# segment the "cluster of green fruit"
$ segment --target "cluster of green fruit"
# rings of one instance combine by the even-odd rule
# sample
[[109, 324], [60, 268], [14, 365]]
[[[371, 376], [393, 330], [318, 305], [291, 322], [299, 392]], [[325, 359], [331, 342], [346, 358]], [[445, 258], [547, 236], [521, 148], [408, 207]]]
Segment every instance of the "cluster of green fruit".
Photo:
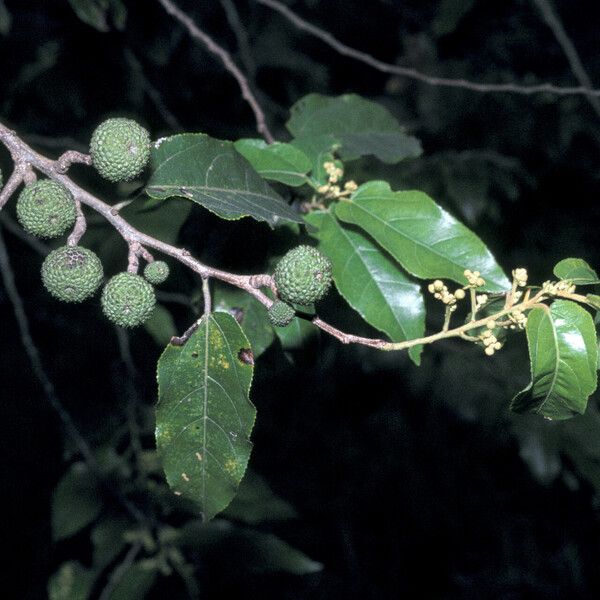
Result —
[[[330, 288], [332, 278], [330, 261], [313, 247], [301, 245], [288, 252], [277, 264], [273, 278], [279, 295], [268, 311], [269, 320], [273, 326], [284, 327], [291, 323], [295, 315], [294, 305], [308, 306], [323, 298]], [[122, 118], [113, 118], [105, 121], [95, 129], [90, 144], [90, 154], [93, 165], [102, 177], [112, 182], [128, 181], [140, 175], [149, 161], [151, 144], [149, 133], [133, 120]], [[113, 322], [123, 327], [134, 327], [144, 322], [153, 311], [156, 302], [154, 286], [165, 281], [169, 273], [168, 265], [161, 260], [147, 263], [142, 276], [129, 272], [121, 272], [109, 279], [102, 292], [101, 303], [104, 314]], [[77, 217], [77, 205], [71, 192], [58, 181], [43, 179], [27, 185], [20, 194], [16, 206], [18, 220], [26, 231], [41, 238], [55, 238], [64, 234], [75, 225]], [[92, 296], [100, 286], [104, 277], [102, 264], [94, 252], [80, 245], [66, 244], [49, 253], [42, 266], [42, 280], [47, 290], [58, 299], [68, 302], [80, 302]]]
[[308, 306], [321, 299], [327, 294], [332, 282], [332, 265], [328, 258], [311, 246], [301, 245], [291, 250], [278, 262], [273, 277], [280, 298], [273, 303], [268, 312], [269, 320], [273, 326], [284, 327], [291, 323], [295, 315], [295, 310], [293, 305]]
[[[101, 176], [113, 182], [127, 181], [136, 177], [143, 171], [150, 157], [150, 136], [144, 128], [132, 120], [115, 117], [104, 122], [94, 131], [90, 145], [92, 163]], [[102, 309], [107, 318], [116, 324], [125, 327], [133, 327], [142, 323], [151, 315], [156, 302], [154, 286], [168, 279], [169, 266], [164, 261], [151, 261], [144, 267], [143, 276], [129, 272], [121, 272], [110, 278], [103, 288], [101, 299]], [[42, 179], [25, 186], [18, 198], [16, 208], [18, 220], [26, 231], [41, 238], [55, 238], [64, 234], [74, 226], [77, 216], [76, 202], [71, 192], [62, 184], [49, 179]], [[97, 255], [85, 247], [67, 244], [52, 251], [44, 260], [41, 271], [43, 284], [50, 293], [58, 299], [67, 302], [80, 302], [92, 296], [99, 288], [104, 278], [103, 266]]]

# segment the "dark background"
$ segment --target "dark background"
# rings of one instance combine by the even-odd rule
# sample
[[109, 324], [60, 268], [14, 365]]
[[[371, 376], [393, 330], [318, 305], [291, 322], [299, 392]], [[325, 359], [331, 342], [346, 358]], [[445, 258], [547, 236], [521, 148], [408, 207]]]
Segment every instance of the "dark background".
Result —
[[[598, 496], [600, 461], [595, 396], [587, 415], [564, 425], [508, 414], [509, 399], [528, 379], [526, 348], [521, 335], [490, 361], [477, 348], [451, 342], [427, 348], [420, 369], [402, 355], [379, 355], [368, 349], [344, 347], [325, 337], [285, 356], [277, 342], [258, 360], [252, 398], [258, 410], [251, 464], [299, 514], [297, 521], [265, 526], [325, 566], [313, 575], [246, 574], [233, 557], [198, 569], [202, 598], [230, 592], [253, 598], [596, 598], [600, 594]], [[383, 103], [424, 145], [423, 157], [390, 168], [368, 161], [354, 167], [358, 176], [387, 178], [395, 189], [422, 188], [482, 236], [506, 270], [526, 265], [534, 282], [550, 278], [553, 264], [568, 256], [582, 257], [598, 268], [600, 115], [583, 96], [492, 94], [428, 86], [409, 79], [392, 77], [340, 56], [320, 42], [292, 28], [281, 16], [249, 0], [234, 1], [248, 34], [250, 55], [242, 52], [220, 2], [178, 1], [180, 5], [250, 73], [276, 138], [287, 140], [283, 125], [290, 105], [310, 91], [331, 95], [354, 92]], [[85, 150], [92, 130], [107, 115], [133, 116], [147, 126], [155, 138], [178, 131], [200, 131], [225, 139], [256, 136], [252, 115], [230, 74], [153, 1], [127, 2], [127, 25], [119, 32], [110, 16], [104, 33], [81, 21], [66, 1], [5, 0], [13, 25], [0, 39], [0, 117], [41, 152], [53, 157], [68, 148]], [[305, 0], [292, 3], [294, 10], [348, 44], [383, 59], [441, 76], [491, 82], [577, 84], [559, 46], [532, 1], [480, 0], [459, 3], [444, 17], [441, 1]], [[3, 544], [10, 557], [1, 574], [24, 598], [43, 598], [48, 577], [69, 557], [85, 561], [89, 552], [85, 535], [59, 545], [52, 543], [49, 522], [51, 494], [74, 452], [28, 363], [5, 289], [0, 286], [0, 442], [4, 523], [14, 530]], [[123, 418], [124, 371], [114, 330], [99, 317], [98, 299], [76, 308], [53, 301], [39, 282], [40, 257], [25, 243], [4, 230], [17, 281], [43, 361], [61, 400], [93, 447]], [[258, 270], [273, 249], [273, 232], [249, 220], [223, 222], [196, 207], [179, 240], [205, 262], [240, 272]], [[553, 2], [594, 83], [600, 87], [600, 2]], [[154, 367], [162, 349], [141, 329], [130, 336], [140, 400], [149, 414], [156, 399]], [[93, 174], [77, 167], [72, 176], [111, 202], [132, 191], [103, 185]], [[188, 274], [176, 271], [167, 289], [193, 295], [196, 284]], [[182, 332], [194, 318], [184, 307], [169, 305]], [[9, 156], [0, 149], [0, 167], [10, 173]], [[160, 597], [181, 597], [164, 587]], [[151, 427], [143, 443], [152, 448]]]

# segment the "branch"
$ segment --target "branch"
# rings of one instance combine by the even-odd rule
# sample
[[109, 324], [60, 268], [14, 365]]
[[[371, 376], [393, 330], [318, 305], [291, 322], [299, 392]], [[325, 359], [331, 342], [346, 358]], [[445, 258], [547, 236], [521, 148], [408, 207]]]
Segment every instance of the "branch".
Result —
[[463, 79], [453, 79], [428, 75], [411, 68], [401, 66], [381, 61], [366, 53], [350, 47], [336, 39], [331, 33], [308, 22], [277, 0], [254, 0], [260, 4], [266, 6], [279, 13], [300, 30], [316, 37], [342, 55], [359, 61], [383, 73], [388, 73], [416, 80], [432, 86], [458, 88], [480, 93], [500, 92], [527, 95], [542, 93], [551, 93], [559, 96], [578, 95], [596, 98], [600, 97], [600, 89], [592, 89], [587, 85], [582, 85], [578, 87], [562, 87], [547, 83], [529, 86], [522, 86], [514, 83], [492, 84], [481, 83]]
[[254, 114], [257, 130], [265, 139], [268, 143], [272, 143], [274, 139], [267, 125], [264, 113], [251, 89], [247, 79], [234, 62], [229, 53], [196, 25], [192, 18], [175, 6], [171, 0], [158, 0], [165, 10], [185, 27], [192, 38], [196, 39], [202, 42], [209, 51], [220, 59], [224, 67], [236, 80], [240, 88], [243, 97], [250, 106]]
[[[592, 83], [573, 43], [569, 37], [561, 21], [548, 0], [533, 0], [539, 9], [546, 23], [551, 30], [562, 49], [567, 59], [573, 74], [580, 85], [588, 89], [593, 87]], [[598, 116], [600, 116], [600, 99], [587, 94], [587, 99], [590, 104]]]

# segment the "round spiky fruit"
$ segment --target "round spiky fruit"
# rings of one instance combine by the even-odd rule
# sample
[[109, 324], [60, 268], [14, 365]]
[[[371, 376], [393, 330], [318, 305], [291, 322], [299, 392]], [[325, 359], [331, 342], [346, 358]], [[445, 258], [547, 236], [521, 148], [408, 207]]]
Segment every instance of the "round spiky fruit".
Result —
[[144, 269], [144, 276], [149, 283], [156, 285], [163, 283], [168, 277], [170, 272], [169, 267], [167, 263], [163, 261], [154, 261], [147, 264]]
[[274, 278], [279, 295], [285, 302], [301, 305], [308, 305], [324, 297], [328, 291], [332, 282], [331, 261], [320, 252], [311, 246], [301, 245], [291, 250], [282, 257], [275, 269]]
[[50, 293], [60, 300], [67, 302], [80, 302], [93, 295], [100, 285], [103, 277], [103, 267], [97, 255], [89, 249], [78, 246], [62, 246], [52, 251], [43, 262], [41, 272], [43, 284]]
[[102, 177], [113, 182], [128, 181], [138, 176], [143, 170], [148, 162], [150, 155], [150, 137], [148, 131], [133, 120], [124, 118], [111, 118], [100, 124], [95, 130], [91, 138], [90, 149], [93, 164]]
[[25, 230], [34, 235], [43, 238], [54, 238], [63, 234], [74, 225], [76, 218], [76, 207], [72, 194], [61, 184], [49, 179], [43, 179], [26, 186], [19, 195], [16, 206], [17, 218]]
[[291, 323], [295, 315], [295, 311], [293, 307], [282, 301], [275, 301], [268, 311], [269, 322], [274, 326], [281, 327], [285, 327]]
[[102, 309], [106, 317], [114, 323], [123, 327], [134, 327], [139, 325], [149, 318], [154, 308], [156, 301], [154, 287], [138, 274], [123, 272], [112, 277], [104, 287], [101, 298]]

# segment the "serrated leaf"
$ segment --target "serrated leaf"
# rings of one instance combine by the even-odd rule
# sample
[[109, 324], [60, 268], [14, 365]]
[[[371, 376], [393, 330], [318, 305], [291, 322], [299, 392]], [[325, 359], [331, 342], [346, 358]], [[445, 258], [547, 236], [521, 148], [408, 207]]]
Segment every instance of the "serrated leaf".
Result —
[[[392, 341], [401, 341], [423, 337], [425, 329], [425, 308], [420, 286], [411, 281], [387, 255], [387, 254], [358, 229], [340, 224], [331, 212], [315, 212], [306, 216], [305, 220], [317, 227], [319, 231], [313, 235], [319, 242], [319, 247], [332, 262], [334, 281], [339, 292], [358, 313], [371, 325], [387, 334]], [[409, 353], [413, 361], [419, 365], [422, 346], [410, 348]]]
[[389, 111], [382, 106], [354, 94], [349, 94], [336, 97], [329, 97], [316, 94], [309, 94], [294, 104], [291, 109], [291, 116], [286, 125], [289, 131], [296, 137], [322, 136], [330, 133], [341, 145], [339, 152], [342, 159], [351, 160], [371, 154], [387, 163], [395, 163], [406, 158], [419, 156], [422, 152], [420, 142], [415, 138], [408, 135]]
[[152, 173], [145, 192], [153, 198], [163, 199], [175, 196], [185, 198], [199, 204], [224, 219], [237, 219], [247, 216], [274, 226], [282, 221], [301, 222], [301, 217], [279, 196], [235, 149], [233, 143], [214, 139], [204, 134], [180, 134], [157, 141], [152, 150]]
[[510, 289], [510, 283], [488, 249], [476, 235], [439, 206], [425, 193], [418, 191], [393, 192], [385, 181], [373, 181], [360, 186], [350, 199], [342, 201], [336, 206], [335, 214], [340, 220], [357, 225], [365, 231], [411, 274], [423, 279], [446, 278], [464, 285], [466, 281], [463, 273], [467, 269], [479, 271], [486, 282], [483, 290], [495, 292]]
[[557, 263], [553, 270], [554, 275], [561, 280], [568, 280], [577, 285], [590, 285], [600, 283], [598, 276], [594, 270], [584, 260], [577, 258], [566, 258]]
[[322, 564], [312, 560], [303, 553], [272, 534], [263, 533], [252, 529], [235, 526], [224, 520], [216, 520], [212, 523], [202, 524], [196, 521], [189, 522], [180, 530], [179, 543], [184, 546], [191, 547], [199, 552], [205, 560], [220, 563], [224, 560], [234, 562], [240, 569], [254, 573], [285, 572], [299, 575], [317, 572], [323, 569]]
[[156, 441], [168, 482], [174, 493], [197, 502], [206, 521], [225, 508], [233, 498], [246, 469], [251, 450], [250, 434], [255, 420], [255, 409], [248, 397], [254, 367], [243, 356], [242, 351], [249, 351], [250, 345], [240, 326], [230, 314], [217, 312], [202, 318], [197, 329], [182, 347], [168, 345], [158, 363], [159, 400], [156, 411]]
[[53, 493], [51, 518], [53, 538], [56, 541], [72, 536], [95, 520], [99, 515], [102, 509], [102, 501], [97, 488], [96, 482], [86, 465], [81, 462], [76, 462], [70, 466], [57, 485]]
[[87, 569], [77, 561], [70, 561], [62, 564], [57, 571], [49, 579], [47, 588], [49, 600], [88, 600], [98, 573], [91, 569]]
[[166, 346], [170, 341], [172, 337], [177, 335], [177, 330], [175, 326], [174, 320], [169, 310], [161, 304], [156, 304], [155, 308], [151, 316], [144, 322], [143, 326], [156, 342], [160, 346]]
[[312, 165], [311, 160], [299, 149], [290, 144], [278, 142], [267, 144], [263, 139], [252, 139], [247, 138], [238, 140], [234, 144], [235, 148], [245, 159], [249, 161], [253, 168], [264, 178], [280, 182], [289, 186], [296, 187], [306, 184], [308, 179], [307, 174], [310, 170]]
[[540, 414], [549, 419], [566, 419], [585, 411], [589, 396], [596, 390], [598, 348], [593, 320], [590, 314], [574, 302], [563, 300], [555, 300], [549, 308], [535, 308], [529, 313], [526, 327], [531, 367], [532, 382], [523, 391], [516, 395], [511, 404], [511, 409], [515, 412], [532, 412]]
[[242, 290], [229, 286], [221, 285], [217, 283], [214, 288], [213, 297], [214, 306], [216, 311], [228, 312], [233, 315], [241, 326], [250, 343], [255, 358], [257, 358], [274, 342], [275, 334], [269, 321], [266, 308], [252, 296]]

